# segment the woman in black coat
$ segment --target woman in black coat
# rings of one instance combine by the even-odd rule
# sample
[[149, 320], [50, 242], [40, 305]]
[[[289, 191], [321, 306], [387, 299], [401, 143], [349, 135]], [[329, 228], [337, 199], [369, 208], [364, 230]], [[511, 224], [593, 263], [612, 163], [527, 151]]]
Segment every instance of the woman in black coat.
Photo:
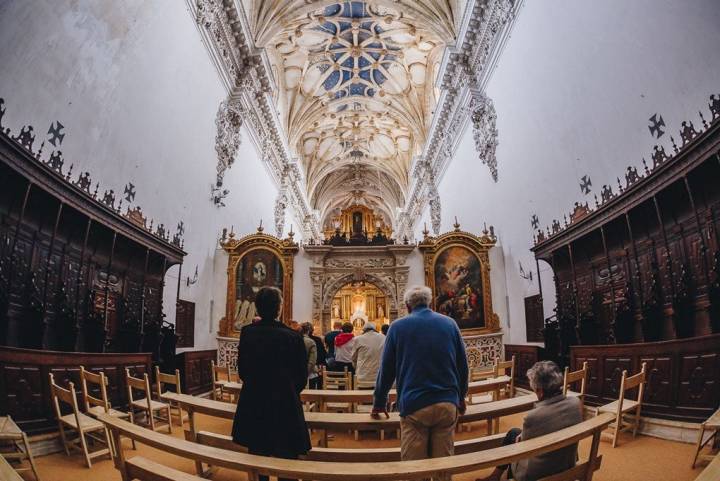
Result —
[[[243, 383], [234, 420], [232, 432], [233, 441], [247, 448], [249, 453], [290, 459], [294, 459], [310, 450], [311, 445], [300, 396], [307, 382], [307, 356], [302, 336], [277, 320], [282, 306], [282, 297], [279, 289], [267, 287], [259, 290], [254, 301], [261, 320], [242, 328], [238, 350], [238, 374]], [[261, 480], [268, 477], [260, 476]]]

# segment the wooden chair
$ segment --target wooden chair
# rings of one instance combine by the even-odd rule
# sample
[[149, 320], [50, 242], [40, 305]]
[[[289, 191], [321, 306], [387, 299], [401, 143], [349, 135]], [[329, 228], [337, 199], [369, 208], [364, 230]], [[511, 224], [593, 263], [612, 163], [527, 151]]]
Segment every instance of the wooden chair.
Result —
[[[103, 423], [79, 411], [73, 383], [68, 383], [69, 389], [65, 389], [57, 385], [54, 381], [54, 377], [51, 372], [49, 375], [51, 394], [57, 418], [60, 435], [63, 446], [67, 455], [70, 456], [70, 448], [82, 450], [88, 469], [92, 466], [91, 458], [107, 455], [112, 456], [110, 448], [111, 444], [108, 431]], [[106, 447], [93, 452], [89, 452], [86, 437], [104, 443]], [[74, 440], [69, 440], [65, 429], [77, 431], [79, 437]], [[72, 412], [66, 415], [62, 415], [61, 403], [70, 406]], [[102, 430], [102, 438], [94, 434]]]
[[[26, 458], [29, 462], [30, 467], [16, 467], [14, 471], [25, 471], [32, 470], [37, 481], [40, 481], [32, 452], [26, 435], [9, 416], [4, 416], [0, 418], [0, 444], [6, 449], [9, 445], [13, 450], [10, 452], [2, 451], [0, 458], [7, 459], [14, 459], [21, 462]], [[0, 478], [4, 480], [6, 477], [10, 479], [10, 474]], [[3, 474], [1, 470], [0, 474]]]
[[[145, 412], [148, 418], [149, 427], [154, 431], [161, 426], [156, 426], [155, 417], [155, 412], [160, 411], [165, 411], [168, 416], [164, 419], [158, 415], [158, 419], [166, 421], [169, 433], [172, 434], [172, 426], [170, 405], [164, 402], [153, 400], [149, 380], [147, 373], [143, 374], [143, 378], [136, 378], [131, 376], [128, 368], [125, 368], [128, 394], [128, 404], [129, 408], [130, 422], [134, 424], [135, 410]], [[144, 397], [139, 399], [134, 399], [133, 390], [137, 390], [144, 393]]]
[[0, 479], [3, 481], [24, 481], [22, 477], [18, 473], [7, 461], [4, 456], [0, 456]]
[[[346, 367], [343, 371], [329, 371], [323, 365], [322, 372], [322, 386], [323, 390], [352, 390], [352, 379], [351, 374]], [[353, 412], [353, 403], [345, 402], [328, 402], [321, 405], [321, 410], [325, 412], [329, 411], [336, 412]]]
[[[84, 409], [87, 414], [95, 418], [102, 413], [106, 413], [112, 416], [124, 419], [129, 419], [129, 413], [116, 410], [111, 407], [108, 397], [107, 392], [108, 379], [102, 371], [96, 374], [88, 371], [81, 364], [80, 371], [81, 385]], [[100, 398], [93, 396], [93, 391], [99, 393]], [[115, 446], [111, 444], [111, 447], [115, 453]], [[135, 450], [135, 445], [133, 441], [133, 447]], [[90, 389], [87, 384], [91, 385]]]
[[[469, 382], [475, 382], [498, 377], [500, 372], [499, 369], [499, 364], [498, 360], [495, 360], [491, 368], [483, 367], [482, 368], [478, 367], [471, 369], [469, 375]], [[467, 398], [468, 404], [474, 404], [495, 401], [497, 398], [498, 391], [477, 395], [468, 394]]]
[[[712, 440], [714, 445], [720, 444], [720, 440], [717, 435], [720, 430], [720, 408], [706, 420], [700, 426], [692, 468], [694, 468], [698, 459], [711, 461], [717, 456], [714, 454], [700, 454], [704, 446], [708, 445]], [[703, 439], [707, 430], [710, 434], [704, 441]]]
[[[213, 382], [212, 397], [213, 400], [224, 400], [227, 393], [229, 397], [233, 397], [228, 393], [224, 392], [223, 388], [230, 380], [230, 371], [228, 366], [217, 366], [213, 360], [211, 360], [211, 366]], [[221, 375], [225, 377], [225, 379], [221, 379]]]
[[[510, 378], [510, 382], [508, 386], [500, 390], [506, 398], [511, 398], [515, 396], [514, 378], [515, 372], [515, 363], [516, 359], [514, 354], [510, 360], [504, 361], [496, 361], [495, 372], [496, 370], [496, 377], [500, 375], [508, 375]], [[509, 375], [507, 372], [508, 368], [510, 370]]]
[[[567, 396], [578, 397], [580, 398], [581, 402], [584, 402], [584, 398], [586, 391], [586, 386], [588, 370], [587, 362], [583, 362], [582, 369], [576, 371], [570, 372], [569, 367], [565, 367], [563, 385], [563, 395]], [[570, 390], [570, 386], [580, 381], [580, 391], [578, 392]]]
[[[178, 394], [182, 394], [181, 389], [181, 382], [179, 370], [176, 369], [174, 374], [168, 374], [160, 372], [159, 367], [155, 365], [155, 374], [157, 399], [161, 401], [163, 392], [163, 385], [166, 389], [168, 385], [173, 387], [172, 391]], [[183, 412], [180, 406], [172, 402], [168, 402], [171, 413], [175, 412], [179, 422], [179, 426], [183, 426]]]
[[[633, 438], [636, 436], [640, 421], [640, 415], [644, 391], [644, 384], [646, 380], [646, 371], [647, 367], [645, 362], [643, 362], [641, 372], [628, 378], [626, 370], [623, 369], [618, 400], [608, 404], [596, 408], [596, 415], [603, 413], [612, 413], [616, 415], [616, 420], [614, 426], [610, 424], [609, 428], [614, 430], [612, 437], [612, 448], [616, 447], [619, 432], [632, 429], [633, 434]], [[634, 388], [638, 386], [638, 391], [637, 400], [625, 399], [625, 392]], [[626, 423], [624, 421], [624, 414], [634, 412], [632, 420]]]

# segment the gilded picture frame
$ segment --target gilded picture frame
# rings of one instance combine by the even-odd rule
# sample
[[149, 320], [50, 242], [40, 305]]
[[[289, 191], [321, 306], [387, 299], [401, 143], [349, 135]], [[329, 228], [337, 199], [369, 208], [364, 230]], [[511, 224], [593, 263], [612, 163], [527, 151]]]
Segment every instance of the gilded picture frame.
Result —
[[[281, 314], [282, 322], [289, 324], [292, 319], [293, 291], [293, 277], [294, 257], [299, 248], [290, 235], [287, 239], [281, 239], [263, 232], [261, 226], [256, 233], [235, 240], [232, 232], [227, 239], [221, 241], [221, 246], [228, 254], [226, 311], [219, 324], [218, 335], [224, 337], [239, 337], [239, 331], [234, 324], [238, 307], [237, 290], [238, 286], [238, 267], [244, 259], [255, 259], [259, 256], [263, 259], [262, 266], [250, 266], [256, 278], [254, 283], [261, 287], [265, 278], [271, 276], [268, 272], [267, 259], [273, 257], [279, 265], [279, 270], [282, 280], [283, 308]], [[280, 282], [267, 282], [268, 285], [276, 285]]]
[[499, 316], [493, 311], [490, 272], [489, 250], [496, 245], [496, 239], [493, 233], [486, 230], [480, 236], [467, 232], [461, 231], [457, 223], [454, 230], [435, 237], [429, 236], [427, 232], [418, 247], [423, 254], [426, 285], [430, 287], [433, 293], [433, 309], [454, 318], [464, 335], [476, 335], [500, 332]]

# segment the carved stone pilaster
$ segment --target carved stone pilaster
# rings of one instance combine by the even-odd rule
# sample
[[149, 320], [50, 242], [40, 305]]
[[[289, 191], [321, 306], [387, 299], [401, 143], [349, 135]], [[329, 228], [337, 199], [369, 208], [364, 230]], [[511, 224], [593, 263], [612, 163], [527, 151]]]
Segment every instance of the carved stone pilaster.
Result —
[[289, 201], [288, 190], [289, 176], [286, 170], [280, 182], [280, 188], [275, 201], [274, 214], [274, 218], [276, 233], [277, 237], [282, 238], [283, 234], [286, 214], [286, 209]]
[[433, 232], [436, 236], [440, 234], [441, 224], [441, 201], [434, 177], [433, 175], [429, 181], [428, 197], [430, 208], [431, 223]]

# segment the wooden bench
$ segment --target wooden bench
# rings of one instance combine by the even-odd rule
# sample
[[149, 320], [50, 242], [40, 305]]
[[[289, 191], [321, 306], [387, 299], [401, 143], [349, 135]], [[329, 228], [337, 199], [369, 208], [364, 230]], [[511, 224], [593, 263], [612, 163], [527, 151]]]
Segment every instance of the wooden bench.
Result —
[[[400, 447], [374, 448], [333, 448], [313, 447], [304, 459], [316, 461], [351, 462], [374, 462], [401, 461]], [[480, 451], [501, 446], [506, 433], [502, 433], [484, 437], [455, 441], [455, 454], [462, 454]], [[233, 442], [231, 436], [205, 431], [198, 431], [195, 442], [200, 444], [238, 452], [247, 452], [246, 448]], [[192, 433], [185, 431], [186, 439], [192, 441]]]
[[[718, 444], [718, 434], [720, 431], [720, 409], [718, 409], [705, 421], [700, 424], [700, 426], [692, 468], [694, 468], [698, 460], [712, 461], [711, 460], [718, 457], [711, 454], [700, 454], [706, 445], [710, 445], [710, 448], [713, 449], [714, 445]], [[705, 439], [704, 439], [706, 431], [710, 432], [709, 436]]]
[[[398, 413], [391, 413], [389, 418], [372, 419], [368, 414], [348, 413], [305, 412], [305, 418], [308, 429], [316, 429], [325, 431], [320, 445], [327, 448], [327, 431], [342, 431], [365, 430], [369, 431], [388, 430], [395, 430], [400, 428], [400, 417]], [[533, 394], [503, 400], [468, 406], [466, 413], [459, 418], [458, 423], [465, 423], [496, 419], [500, 417], [527, 411], [533, 408], [538, 398]], [[168, 392], [163, 394], [163, 399], [176, 402], [188, 413], [190, 430], [193, 434], [198, 432], [194, 415], [197, 413], [225, 419], [233, 419], [236, 411], [236, 406], [232, 404], [193, 396]], [[493, 424], [489, 422], [488, 428]], [[492, 434], [489, 428], [488, 434]]]
[[[259, 474], [276, 477], [319, 480], [317, 481], [396, 480], [430, 478], [470, 472], [493, 467], [550, 452], [577, 443], [584, 438], [593, 437], [588, 459], [563, 473], [544, 478], [539, 481], [567, 481], [579, 479], [590, 481], [595, 470], [599, 469], [601, 458], [598, 454], [600, 434], [614, 419], [613, 414], [605, 413], [573, 426], [544, 436], [513, 444], [481, 451], [425, 460], [360, 463], [335, 462], [304, 460], [289, 460], [259, 456], [202, 445], [189, 441], [165, 435], [136, 426], [126, 421], [105, 415], [100, 415], [100, 420], [106, 424], [118, 446], [124, 436], [146, 445], [183, 458], [231, 470], [246, 472], [250, 481], [256, 481]], [[127, 461], [120, 450], [114, 460], [123, 481], [135, 479], [151, 481], [200, 481], [202, 478], [179, 472], [173, 474], [169, 468], [141, 458]]]
[[[332, 389], [322, 390], [316, 390], [306, 389], [301, 392], [301, 401], [318, 403], [321, 406], [329, 402], [371, 403], [374, 399], [373, 394], [373, 390], [336, 390]], [[510, 384], [513, 379], [508, 376], [502, 375], [497, 377], [469, 383], [468, 390], [468, 394], [473, 395], [496, 392]], [[242, 388], [242, 383], [229, 382], [224, 384], [223, 390], [237, 397]], [[393, 402], [396, 398], [396, 390], [392, 389], [389, 394], [389, 400]]]
[[717, 454], [705, 468], [695, 480], [696, 481], [715, 481], [720, 480], [720, 454]]

